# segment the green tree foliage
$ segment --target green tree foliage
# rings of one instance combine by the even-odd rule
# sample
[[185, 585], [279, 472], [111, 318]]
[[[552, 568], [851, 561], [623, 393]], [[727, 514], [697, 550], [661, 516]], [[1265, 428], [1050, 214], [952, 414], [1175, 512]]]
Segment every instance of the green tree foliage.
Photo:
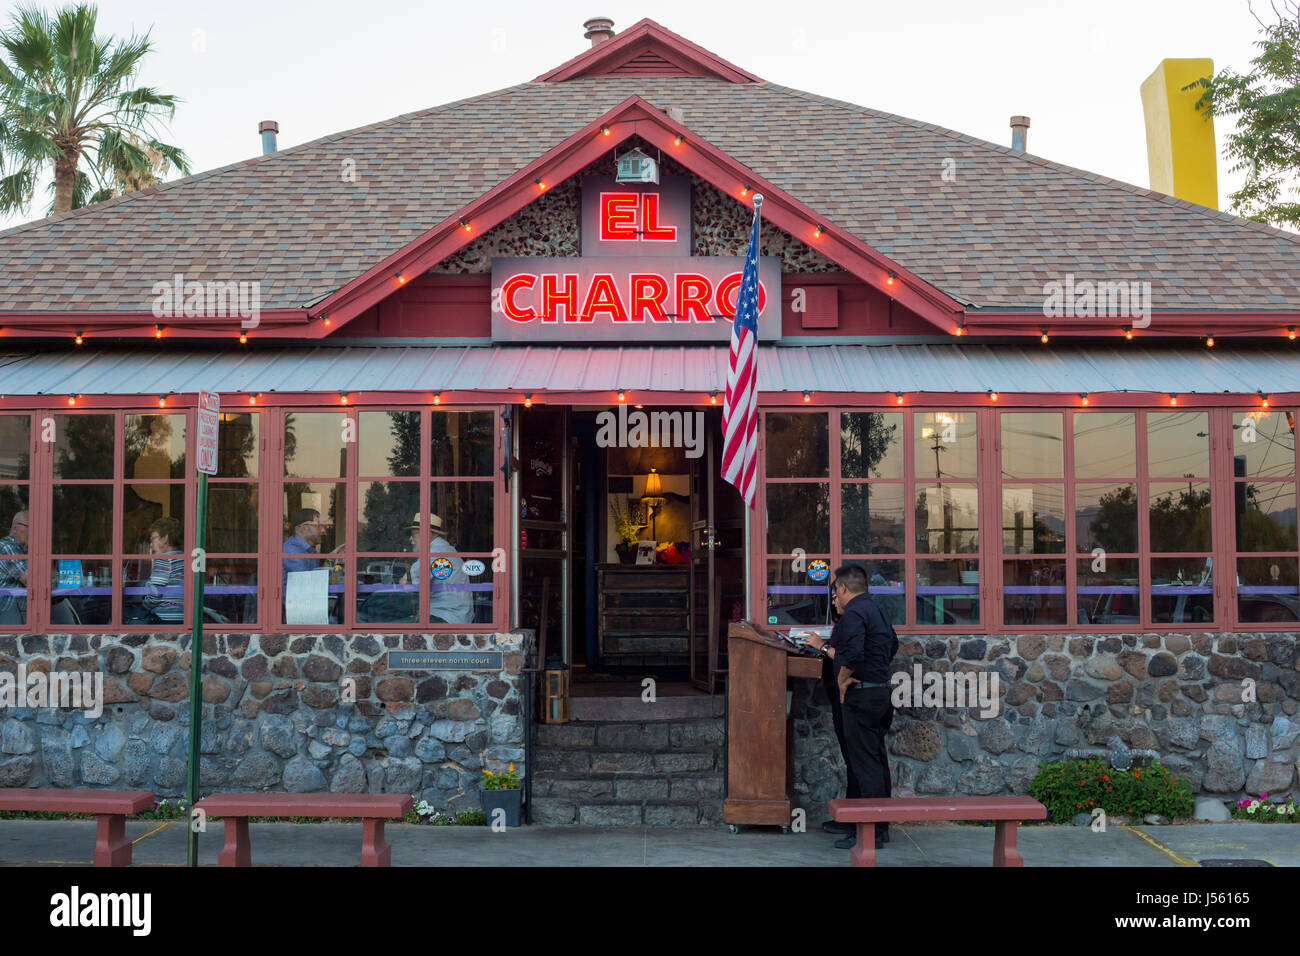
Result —
[[1300, 204], [1292, 200], [1296, 175], [1300, 167], [1300, 9], [1293, 0], [1282, 0], [1272, 6], [1277, 23], [1260, 22], [1261, 38], [1255, 44], [1260, 51], [1245, 75], [1226, 68], [1211, 78], [1204, 78], [1186, 88], [1202, 90], [1196, 107], [1211, 116], [1236, 116], [1236, 130], [1226, 135], [1225, 156], [1234, 162], [1233, 172], [1246, 171], [1245, 184], [1229, 196], [1233, 212], [1276, 227], [1300, 227]]
[[7, 30], [0, 34], [0, 213], [27, 212], [39, 177], [49, 167], [53, 173], [51, 213], [60, 213], [154, 184], [172, 168], [188, 175], [189, 163], [182, 149], [157, 139], [159, 123], [172, 118], [178, 98], [136, 83], [145, 57], [152, 49], [148, 35], [125, 38], [96, 36], [97, 10], [93, 5], [69, 5], [52, 14], [33, 7], [18, 7]]

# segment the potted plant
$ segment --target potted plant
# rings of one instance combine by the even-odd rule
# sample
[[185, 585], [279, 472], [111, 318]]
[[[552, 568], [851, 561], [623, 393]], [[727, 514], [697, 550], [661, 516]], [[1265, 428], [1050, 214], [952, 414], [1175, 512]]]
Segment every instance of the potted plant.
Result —
[[505, 772], [496, 772], [485, 769], [480, 791], [481, 805], [489, 826], [495, 823], [497, 819], [495, 811], [499, 809], [504, 810], [504, 824], [509, 827], [520, 827], [522, 796], [519, 776], [512, 761]]
[[615, 549], [621, 563], [628, 565], [634, 564], [636, 560], [637, 547], [640, 531], [643, 527], [640, 503], [629, 503], [626, 510], [621, 508], [616, 498], [611, 498], [609, 508], [620, 540]]

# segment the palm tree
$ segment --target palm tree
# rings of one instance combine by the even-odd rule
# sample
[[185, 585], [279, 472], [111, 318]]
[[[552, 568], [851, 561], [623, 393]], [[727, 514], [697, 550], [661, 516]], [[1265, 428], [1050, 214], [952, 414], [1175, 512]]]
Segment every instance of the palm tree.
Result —
[[[96, 37], [97, 8], [87, 5], [67, 6], [51, 15], [33, 7], [19, 7], [7, 31], [0, 34], [0, 214], [25, 213], [31, 202], [38, 176], [47, 165], [54, 167], [50, 213], [63, 212], [159, 182], [172, 167], [188, 175], [188, 160], [182, 149], [159, 141], [154, 134], [161, 119], [171, 120], [178, 98], [134, 83], [144, 57], [152, 48], [147, 34], [124, 39]], [[83, 156], [90, 175], [81, 169]]]

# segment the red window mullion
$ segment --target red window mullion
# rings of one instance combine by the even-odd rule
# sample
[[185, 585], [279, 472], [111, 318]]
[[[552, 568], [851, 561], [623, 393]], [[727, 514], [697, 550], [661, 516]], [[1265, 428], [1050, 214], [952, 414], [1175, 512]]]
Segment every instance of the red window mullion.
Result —
[[1149, 630], [1154, 628], [1152, 604], [1152, 563], [1149, 518], [1149, 493], [1147, 423], [1148, 412], [1144, 410], [1135, 410], [1137, 512], [1138, 528], [1140, 630]]
[[1077, 413], [1074, 409], [1066, 409], [1063, 413], [1062, 429], [1063, 445], [1062, 468], [1062, 501], [1065, 530], [1065, 555], [1066, 559], [1065, 578], [1066, 585], [1065, 604], [1065, 627], [1077, 627], [1079, 622], [1078, 608], [1080, 603], [1077, 591], [1078, 550], [1075, 511], [1074, 419]]
[[914, 412], [910, 407], [903, 410], [904, 449], [904, 503], [905, 535], [903, 559], [903, 576], [905, 616], [905, 626], [916, 627], [916, 611], [917, 553], [915, 504], [916, 496]]

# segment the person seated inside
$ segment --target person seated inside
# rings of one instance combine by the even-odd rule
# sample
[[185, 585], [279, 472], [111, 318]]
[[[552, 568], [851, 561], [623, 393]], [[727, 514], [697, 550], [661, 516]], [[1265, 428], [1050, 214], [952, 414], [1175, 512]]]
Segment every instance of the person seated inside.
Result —
[[[23, 560], [1, 560], [0, 565], [0, 624], [26, 624], [27, 561]], [[27, 554], [28, 526], [27, 512], [21, 511], [13, 516], [8, 534], [0, 539], [0, 556]]]
[[[430, 597], [430, 623], [472, 623], [474, 614], [472, 593], [464, 587], [469, 583], [461, 559], [454, 557], [431, 560]], [[431, 536], [430, 554], [453, 554], [457, 549], [444, 536], [443, 519], [436, 513], [430, 513]], [[408, 529], [413, 550], [418, 549], [421, 523], [418, 512]], [[411, 564], [411, 581], [417, 582], [419, 560]]]
[[[330, 567], [333, 563], [327, 558], [319, 557], [318, 547], [323, 531], [318, 510], [300, 507], [292, 516], [293, 534], [284, 542], [283, 549], [284, 554], [298, 554], [309, 555], [313, 557], [282, 557], [282, 600], [287, 598], [287, 577], [290, 572], [310, 571]], [[338, 623], [340, 619], [338, 606], [332, 601], [329, 614], [331, 622]], [[329, 553], [334, 554], [343, 550], [345, 546], [341, 543]]]
[[160, 556], [153, 560], [151, 576], [145, 585], [146, 593], [142, 596], [141, 603], [151, 623], [174, 625], [184, 623], [184, 588], [185, 560], [181, 546], [183, 542], [183, 529], [179, 520], [167, 515], [154, 521], [149, 528], [150, 553]]

